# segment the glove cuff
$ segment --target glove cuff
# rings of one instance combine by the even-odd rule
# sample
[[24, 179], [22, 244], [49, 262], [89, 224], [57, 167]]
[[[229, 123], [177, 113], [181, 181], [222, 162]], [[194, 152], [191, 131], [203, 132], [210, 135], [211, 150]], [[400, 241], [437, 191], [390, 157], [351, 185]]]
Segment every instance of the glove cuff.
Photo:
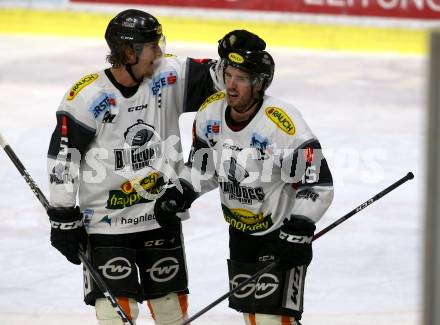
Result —
[[78, 206], [76, 207], [50, 207], [47, 211], [50, 221], [51, 227], [55, 229], [66, 230], [70, 230], [82, 227], [83, 224], [82, 219], [82, 214], [81, 214]]
[[313, 238], [313, 236], [294, 235], [294, 234], [287, 233], [281, 228], [279, 235], [279, 238], [285, 241], [296, 244], [309, 244], [312, 242]]

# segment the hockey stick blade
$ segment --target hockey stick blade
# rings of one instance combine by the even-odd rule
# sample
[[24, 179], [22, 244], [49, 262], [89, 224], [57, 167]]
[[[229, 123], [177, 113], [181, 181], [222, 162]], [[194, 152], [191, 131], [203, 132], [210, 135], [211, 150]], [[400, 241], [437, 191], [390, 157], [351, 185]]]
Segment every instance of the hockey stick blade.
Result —
[[[407, 181], [414, 178], [414, 174], [410, 171], [409, 173], [391, 185], [357, 207], [348, 213], [320, 231], [313, 236], [313, 241], [317, 239], [354, 215], [361, 211], [393, 190], [400, 186]], [[277, 265], [277, 261], [274, 261], [263, 268], [244, 281], [239, 284], [207, 306], [192, 316], [182, 322], [180, 325], [186, 325], [198, 318], [205, 313], [217, 305], [221, 302], [234, 294], [248, 284], [257, 280], [262, 274], [271, 270]]]
[[[79, 251], [78, 256], [84, 266], [89, 272], [91, 276], [105, 297], [108, 299], [115, 311], [120, 317], [124, 324], [134, 325], [133, 323], [123, 311], [121, 306], [118, 303], [115, 297], [111, 292], [99, 273], [95, 270], [85, 254], [81, 251]], [[0, 132], [0, 145], [13, 163], [21, 175], [22, 175], [37, 198], [46, 210], [50, 207], [49, 202], [38, 186], [29, 174], [26, 169], [10, 146]]]

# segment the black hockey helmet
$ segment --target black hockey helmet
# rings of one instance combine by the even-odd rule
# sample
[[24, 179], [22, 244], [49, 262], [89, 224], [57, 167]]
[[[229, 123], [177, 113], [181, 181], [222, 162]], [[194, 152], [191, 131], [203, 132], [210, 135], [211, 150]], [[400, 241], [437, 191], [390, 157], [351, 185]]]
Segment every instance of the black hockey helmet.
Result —
[[140, 44], [159, 41], [162, 37], [162, 26], [155, 17], [143, 11], [132, 9], [128, 9], [117, 14], [108, 24], [105, 34], [105, 38], [111, 51], [116, 51], [121, 43]]
[[227, 66], [231, 66], [238, 69], [243, 71], [249, 73], [252, 79], [260, 80], [263, 85], [263, 92], [269, 87], [273, 79], [275, 64], [273, 59], [271, 55], [267, 52], [263, 50], [253, 50], [239, 49], [228, 53], [225, 59], [226, 61], [225, 70]]

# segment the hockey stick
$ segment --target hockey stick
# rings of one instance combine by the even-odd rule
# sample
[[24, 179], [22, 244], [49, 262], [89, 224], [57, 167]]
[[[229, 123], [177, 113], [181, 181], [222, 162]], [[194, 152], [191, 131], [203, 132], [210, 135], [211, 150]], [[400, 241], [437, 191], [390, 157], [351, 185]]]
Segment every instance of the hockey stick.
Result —
[[[83, 251], [79, 249], [78, 257], [93, 279], [105, 297], [111, 304], [113, 308], [120, 317], [124, 324], [133, 325], [133, 322], [129, 319], [104, 281], [99, 273], [94, 268]], [[46, 211], [50, 206], [50, 205], [47, 199], [38, 186], [34, 181], [25, 168], [10, 146], [0, 132], [0, 145], [4, 150], [15, 166], [26, 181], [31, 189], [45, 209]]]
[[[313, 241], [317, 239], [351, 217], [367, 207], [387, 194], [407, 181], [414, 178], [414, 174], [410, 171], [408, 174], [385, 189], [360, 205], [345, 215], [334, 222], [317, 233], [313, 237]], [[238, 291], [248, 284], [253, 282], [263, 274], [271, 270], [277, 265], [277, 261], [274, 261], [263, 268], [254, 274], [249, 278], [242, 282], [207, 306], [198, 312], [181, 323], [181, 325], [186, 325], [199, 317], [214, 307], [227, 298], [231, 296]]]

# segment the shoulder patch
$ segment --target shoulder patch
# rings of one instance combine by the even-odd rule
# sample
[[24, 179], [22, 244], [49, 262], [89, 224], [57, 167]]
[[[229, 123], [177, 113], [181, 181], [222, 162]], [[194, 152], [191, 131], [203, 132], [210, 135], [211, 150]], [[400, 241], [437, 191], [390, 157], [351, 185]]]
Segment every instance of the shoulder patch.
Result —
[[268, 116], [270, 120], [276, 124], [281, 130], [290, 135], [294, 135], [296, 131], [295, 126], [293, 122], [289, 116], [280, 108], [276, 107], [267, 107], [265, 110], [266, 115]]
[[224, 98], [225, 97], [225, 93], [223, 92], [217, 92], [207, 98], [201, 106], [200, 105], [199, 111], [203, 111], [207, 106], [208, 105], [216, 101]]
[[66, 99], [70, 101], [73, 100], [78, 93], [85, 87], [93, 82], [98, 79], [99, 75], [97, 74], [91, 74], [82, 78], [77, 82], [75, 84], [70, 90], [68, 95]]

